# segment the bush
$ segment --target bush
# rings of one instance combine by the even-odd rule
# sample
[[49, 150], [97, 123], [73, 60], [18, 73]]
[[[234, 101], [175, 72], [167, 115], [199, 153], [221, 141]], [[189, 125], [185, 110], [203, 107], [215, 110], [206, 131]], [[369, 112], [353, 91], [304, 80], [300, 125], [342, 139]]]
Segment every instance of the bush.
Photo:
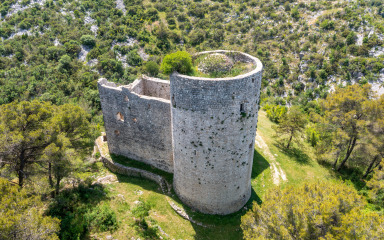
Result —
[[334, 21], [326, 19], [327, 20], [325, 20], [320, 23], [320, 27], [323, 29], [328, 30], [334, 29], [335, 23]]
[[115, 212], [110, 209], [110, 207], [104, 204], [105, 205], [99, 206], [89, 211], [88, 212], [85, 217], [90, 227], [93, 227], [98, 229], [102, 231], [113, 231], [117, 229], [118, 227], [118, 223]]
[[156, 62], [152, 61], [148, 61], [147, 63], [146, 61], [145, 68], [145, 72], [151, 76], [156, 77], [158, 75], [159, 71], [159, 66]]
[[132, 66], [140, 66], [142, 63], [142, 59], [138, 53], [137, 49], [135, 49], [130, 51], [129, 51], [126, 57], [127, 61], [128, 64]]
[[90, 47], [94, 47], [96, 43], [95, 37], [91, 35], [83, 35], [80, 39], [80, 40], [82, 44]]
[[66, 55], [65, 55], [61, 57], [59, 61], [61, 67], [67, 69], [71, 68], [70, 67], [71, 61], [72, 61], [70, 56]]
[[267, 116], [272, 122], [279, 123], [281, 119], [287, 112], [287, 107], [279, 105], [272, 105], [266, 104], [263, 108], [264, 112], [265, 110], [267, 114]]
[[77, 57], [81, 50], [81, 48], [76, 41], [71, 40], [71, 41], [65, 43], [64, 46], [66, 50], [67, 53], [72, 57]]
[[165, 56], [161, 65], [161, 71], [165, 74], [170, 74], [176, 71], [177, 72], [183, 74], [187, 74], [192, 72], [192, 59], [189, 53], [185, 51], [179, 51]]

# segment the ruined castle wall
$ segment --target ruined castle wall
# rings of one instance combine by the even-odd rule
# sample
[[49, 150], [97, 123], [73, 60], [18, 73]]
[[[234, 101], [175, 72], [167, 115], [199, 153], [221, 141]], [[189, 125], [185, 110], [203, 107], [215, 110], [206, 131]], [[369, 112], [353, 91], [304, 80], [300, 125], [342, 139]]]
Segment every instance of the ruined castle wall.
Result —
[[[110, 83], [105, 79], [100, 79], [98, 85], [106, 132], [108, 146], [111, 153], [123, 156], [152, 165], [167, 172], [173, 172], [173, 164], [171, 126], [170, 101], [165, 99], [142, 95], [137, 93], [145, 93], [145, 85], [140, 78], [130, 85], [118, 87]], [[168, 82], [164, 81], [165, 86]]]
[[219, 79], [191, 77], [175, 73], [171, 75], [171, 106], [173, 127], [174, 167], [174, 189], [181, 200], [186, 204], [202, 212], [212, 214], [228, 214], [239, 210], [249, 200], [251, 193], [251, 174], [254, 150], [254, 141], [256, 132], [262, 71], [262, 65], [259, 60], [244, 53], [245, 59], [254, 62], [255, 68], [252, 72], [232, 78], [225, 78]]
[[144, 83], [145, 88], [144, 86], [145, 91], [144, 95], [149, 96], [161, 98], [165, 99], [170, 100], [170, 86], [169, 81], [166, 81], [155, 78], [151, 78], [146, 76], [143, 76], [142, 80]]

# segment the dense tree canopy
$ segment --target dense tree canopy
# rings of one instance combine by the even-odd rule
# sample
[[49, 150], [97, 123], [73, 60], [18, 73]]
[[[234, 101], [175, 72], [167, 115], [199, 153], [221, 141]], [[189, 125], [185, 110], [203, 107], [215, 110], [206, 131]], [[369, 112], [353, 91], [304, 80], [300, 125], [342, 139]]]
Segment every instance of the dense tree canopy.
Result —
[[384, 219], [377, 213], [364, 211], [365, 201], [352, 187], [339, 183], [314, 182], [305, 184], [300, 186], [291, 186], [283, 188], [277, 188], [270, 191], [265, 195], [263, 202], [261, 206], [254, 204], [253, 209], [243, 216], [241, 226], [244, 232], [245, 239], [318, 239], [380, 239], [384, 233]]
[[24, 101], [22, 102], [15, 102], [0, 106], [0, 137], [2, 140], [0, 143], [0, 158], [2, 162], [12, 172], [18, 176], [18, 184], [23, 187], [25, 178], [34, 173], [33, 168], [42, 165], [47, 165], [50, 180], [55, 171], [57, 183], [57, 188], [66, 170], [64, 170], [72, 165], [65, 161], [75, 156], [70, 156], [70, 149], [82, 148], [87, 142], [87, 137], [91, 132], [91, 128], [85, 112], [80, 107], [67, 104], [60, 106], [56, 106], [46, 102], [33, 101], [31, 102]]
[[[370, 85], [352, 85], [345, 88], [340, 88], [330, 95], [322, 103], [325, 114], [321, 121], [319, 132], [322, 134], [321, 141], [318, 150], [325, 153], [335, 151], [334, 168], [340, 170], [347, 162], [358, 145], [364, 143], [364, 136], [366, 141], [374, 141], [375, 137], [379, 135], [373, 131], [380, 132], [381, 127], [378, 124], [384, 113], [384, 110], [381, 99], [376, 99]], [[372, 144], [376, 147], [380, 147], [381, 144]], [[369, 136], [367, 139], [367, 133]]]

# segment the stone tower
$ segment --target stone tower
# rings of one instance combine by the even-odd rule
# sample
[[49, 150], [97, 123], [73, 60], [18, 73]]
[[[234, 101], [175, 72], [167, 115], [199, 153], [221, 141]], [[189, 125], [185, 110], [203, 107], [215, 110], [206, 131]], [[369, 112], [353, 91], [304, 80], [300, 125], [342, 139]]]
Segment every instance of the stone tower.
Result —
[[[204, 213], [215, 214], [228, 214], [239, 210], [249, 200], [251, 193], [251, 174], [254, 151], [254, 143], [256, 132], [262, 72], [262, 64], [258, 59], [247, 54], [238, 52], [231, 52], [233, 58], [237, 61], [252, 63], [254, 67], [253, 71], [246, 74], [228, 78], [202, 78], [183, 75], [177, 73], [171, 74], [171, 103], [174, 170], [174, 189], [181, 200], [188, 205]], [[214, 53], [229, 53], [226, 51], [212, 51], [199, 54]]]
[[241, 208], [249, 200], [251, 193], [251, 177], [257, 121], [262, 72], [263, 68], [262, 63], [256, 58], [244, 53], [231, 51], [218, 50], [199, 53], [200, 54], [224, 54], [228, 56], [235, 62], [247, 63], [252, 69], [248, 73], [228, 78], [206, 78], [194, 77], [173, 73], [168, 81], [143, 76], [127, 86], [117, 86], [104, 79], [100, 79], [98, 84], [108, 143], [110, 153], [121, 155], [152, 165], [158, 168], [174, 174], [173, 185], [176, 193], [183, 202], [192, 208], [204, 213], [225, 215], [235, 212]]

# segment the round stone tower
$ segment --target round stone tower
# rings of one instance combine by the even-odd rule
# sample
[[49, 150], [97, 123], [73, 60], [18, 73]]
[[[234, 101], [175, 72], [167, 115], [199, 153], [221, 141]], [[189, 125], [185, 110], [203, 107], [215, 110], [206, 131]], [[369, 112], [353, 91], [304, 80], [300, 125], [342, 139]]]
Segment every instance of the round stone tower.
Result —
[[228, 56], [235, 62], [240, 62], [249, 64], [252, 70], [247, 73], [235, 77], [221, 78], [208, 78], [194, 77], [173, 73], [170, 78], [170, 86], [173, 144], [174, 174], [174, 188], [177, 195], [185, 204], [203, 213], [224, 215], [235, 212], [242, 208], [249, 199], [251, 194], [251, 177], [257, 121], [259, 106], [259, 99], [263, 66], [259, 59], [244, 53], [231, 51], [218, 50], [199, 53], [198, 55], [205, 54], [224, 54]]

